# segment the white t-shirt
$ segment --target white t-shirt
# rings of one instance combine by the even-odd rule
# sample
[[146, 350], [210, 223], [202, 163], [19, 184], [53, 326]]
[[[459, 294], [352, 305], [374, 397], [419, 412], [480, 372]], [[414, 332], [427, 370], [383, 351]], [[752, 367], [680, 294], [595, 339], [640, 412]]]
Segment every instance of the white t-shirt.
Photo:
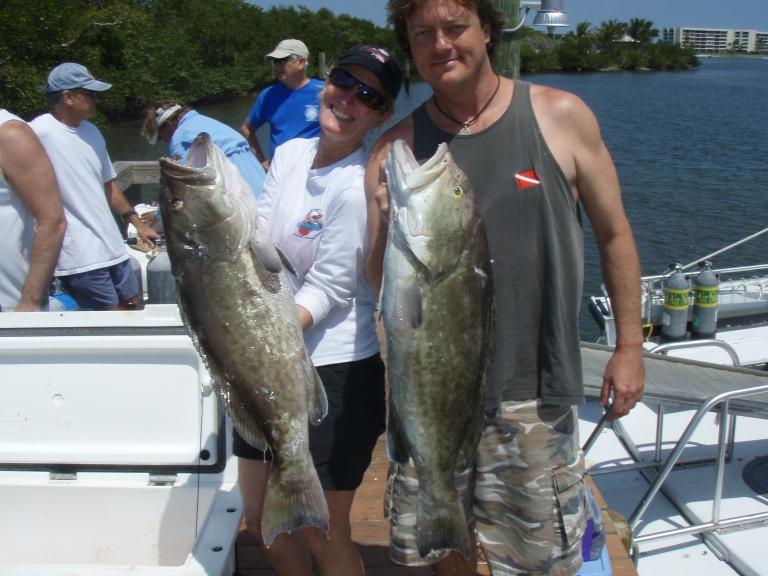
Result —
[[37, 134], [47, 152], [55, 171], [67, 221], [67, 228], [61, 252], [55, 271], [56, 276], [70, 275], [110, 266], [129, 258], [124, 241], [116, 224], [106, 197], [105, 183], [115, 178], [116, 174], [109, 157], [104, 139], [98, 129], [91, 123], [84, 120], [76, 127], [71, 127], [59, 121], [49, 113], [40, 116], [31, 121], [30, 125]]
[[[0, 304], [3, 312], [13, 311], [18, 303], [23, 285], [27, 275], [32, 244], [34, 237], [33, 220], [25, 205], [7, 181], [3, 172], [0, 169], [0, 250], [2, 254], [0, 258]], [[0, 126], [11, 120], [23, 122], [20, 118], [5, 110], [0, 109]]]
[[292, 278], [296, 303], [308, 309], [315, 324], [303, 334], [305, 342], [315, 366], [360, 360], [371, 356], [378, 351], [374, 312], [375, 299], [365, 275], [364, 262], [367, 245], [367, 210], [363, 179], [366, 155], [361, 148], [334, 165], [319, 169], [311, 169], [317, 150], [318, 138], [292, 140], [278, 147], [271, 163], [263, 191], [258, 203], [260, 224], [271, 238], [290, 258], [298, 274], [298, 279]]

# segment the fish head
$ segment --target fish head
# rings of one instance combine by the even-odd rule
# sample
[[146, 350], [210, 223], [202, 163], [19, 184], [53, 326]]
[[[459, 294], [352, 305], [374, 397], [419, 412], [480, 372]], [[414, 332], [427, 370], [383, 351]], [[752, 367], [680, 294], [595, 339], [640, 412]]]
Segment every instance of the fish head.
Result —
[[207, 248], [212, 245], [219, 247], [225, 246], [229, 250], [238, 250], [244, 246], [256, 222], [256, 209], [254, 200], [247, 184], [234, 166], [207, 133], [201, 133], [192, 144], [184, 163], [168, 158], [160, 158], [161, 180], [160, 205], [166, 236], [170, 243], [172, 237], [184, 244]]
[[386, 160], [387, 179], [391, 198], [390, 231], [407, 251], [425, 267], [433, 277], [443, 275], [452, 269], [461, 258], [468, 244], [468, 237], [474, 233], [479, 217], [468, 178], [456, 164], [445, 143], [441, 143], [433, 156], [421, 164], [417, 161], [408, 145], [402, 140], [396, 140]]

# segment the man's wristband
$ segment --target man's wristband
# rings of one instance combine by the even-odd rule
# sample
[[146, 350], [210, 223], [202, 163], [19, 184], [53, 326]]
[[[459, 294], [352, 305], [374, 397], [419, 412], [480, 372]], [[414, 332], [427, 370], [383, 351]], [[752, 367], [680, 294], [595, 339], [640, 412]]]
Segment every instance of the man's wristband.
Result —
[[127, 211], [122, 214], [121, 215], [121, 219], [125, 222], [127, 223], [131, 217], [135, 215], [138, 216], [137, 212], [135, 210], [131, 209], [132, 210]]

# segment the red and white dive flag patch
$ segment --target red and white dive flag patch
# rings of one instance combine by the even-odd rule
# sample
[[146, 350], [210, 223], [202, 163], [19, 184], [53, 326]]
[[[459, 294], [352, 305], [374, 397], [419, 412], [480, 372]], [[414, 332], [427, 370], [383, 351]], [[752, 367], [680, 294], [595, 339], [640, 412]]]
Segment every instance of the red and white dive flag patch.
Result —
[[540, 183], [539, 177], [534, 169], [523, 171], [515, 174], [515, 178], [517, 185], [518, 189], [521, 190], [541, 184]]

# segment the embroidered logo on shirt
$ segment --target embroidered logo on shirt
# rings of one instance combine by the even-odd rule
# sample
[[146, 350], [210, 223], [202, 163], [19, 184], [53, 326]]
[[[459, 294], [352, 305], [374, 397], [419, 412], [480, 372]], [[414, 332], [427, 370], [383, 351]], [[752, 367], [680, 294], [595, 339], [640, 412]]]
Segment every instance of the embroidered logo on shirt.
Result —
[[323, 227], [323, 212], [319, 209], [312, 209], [303, 219], [298, 222], [295, 235], [307, 239], [314, 239], [319, 235]]
[[309, 122], [314, 122], [318, 120], [319, 112], [319, 105], [315, 104], [309, 104], [305, 106], [304, 116], [305, 114], [305, 120]]
[[524, 189], [539, 185], [541, 182], [535, 170], [531, 169], [525, 171], [519, 172], [515, 174], [515, 179], [519, 190], [524, 190]]

